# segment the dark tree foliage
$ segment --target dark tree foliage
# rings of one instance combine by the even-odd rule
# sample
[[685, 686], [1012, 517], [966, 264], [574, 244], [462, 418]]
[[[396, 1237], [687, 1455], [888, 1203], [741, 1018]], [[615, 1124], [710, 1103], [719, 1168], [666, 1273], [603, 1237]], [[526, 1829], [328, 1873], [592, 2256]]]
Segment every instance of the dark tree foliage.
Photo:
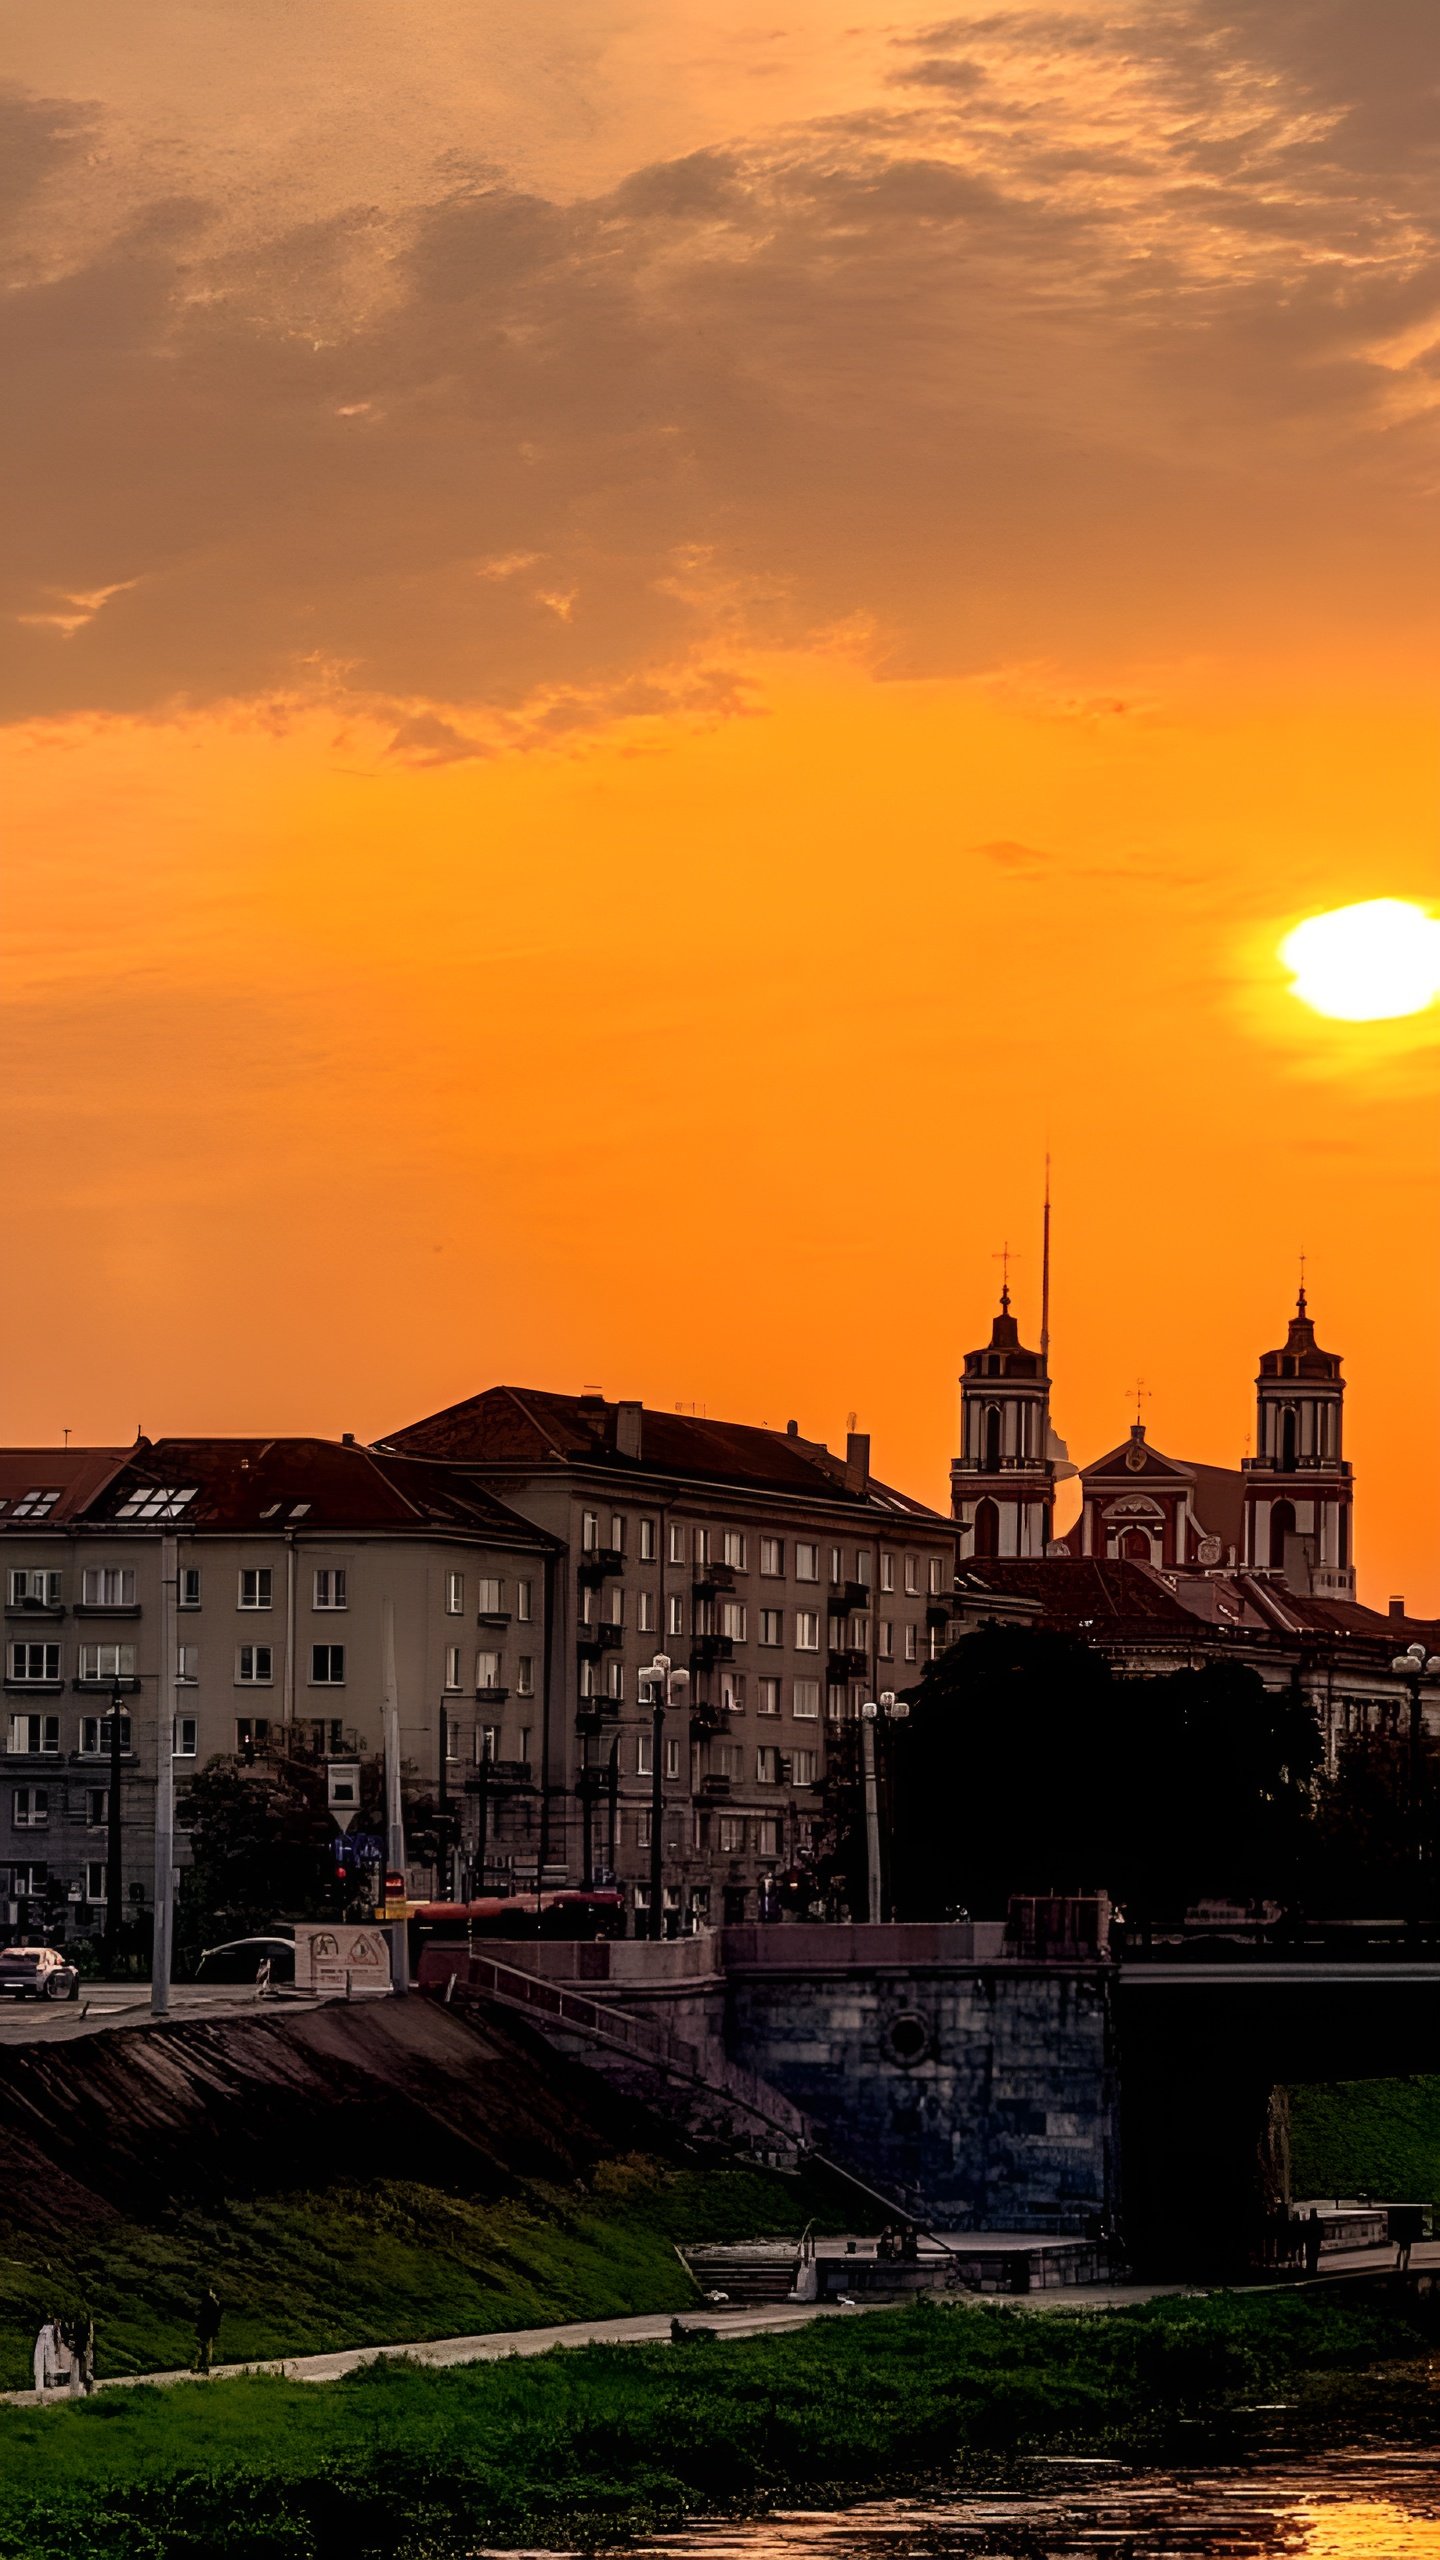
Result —
[[1337, 1917], [1408, 1917], [1433, 1919], [1440, 1914], [1440, 1739], [1423, 1732], [1414, 1739], [1405, 1727], [1360, 1730], [1342, 1741], [1334, 1770], [1322, 1776], [1316, 1791], [1316, 1814], [1308, 1862], [1308, 1898], [1312, 1907]]
[[[327, 1807], [327, 1773], [322, 1760], [279, 1749], [254, 1767], [233, 1758], [215, 1758], [189, 1780], [176, 1812], [190, 1839], [191, 1861], [181, 1876], [176, 1943], [188, 1952], [267, 1929], [278, 1919], [339, 1918], [369, 1904], [358, 1877], [338, 1886], [333, 1852], [337, 1833]], [[381, 1821], [381, 1774], [378, 1762], [361, 1762], [362, 1831]]]
[[1289, 1898], [1294, 1893], [1321, 1745], [1314, 1718], [1295, 1694], [1268, 1692], [1252, 1670], [1228, 1663], [1152, 1678], [1116, 1678], [1100, 1654], [1076, 1640], [1042, 1630], [993, 1628], [966, 1638], [928, 1669], [913, 1697], [911, 1719], [891, 1734], [894, 1901], [900, 1917], [936, 1917], [957, 1909], [1000, 1917], [1012, 1894], [1107, 1890], [1136, 1919], [1180, 1911], [1202, 1896]]

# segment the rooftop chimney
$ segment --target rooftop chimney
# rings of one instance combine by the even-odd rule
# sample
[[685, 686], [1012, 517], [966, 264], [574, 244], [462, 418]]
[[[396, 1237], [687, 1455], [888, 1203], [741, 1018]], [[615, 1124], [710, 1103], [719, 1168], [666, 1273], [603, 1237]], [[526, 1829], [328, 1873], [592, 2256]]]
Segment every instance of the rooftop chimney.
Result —
[[637, 1461], [642, 1458], [643, 1427], [643, 1407], [640, 1401], [619, 1400], [616, 1405], [615, 1444], [617, 1453]]
[[787, 1420], [786, 1435], [792, 1437], [798, 1437], [798, 1421], [793, 1418]]
[[1388, 1604], [1388, 1614], [1393, 1619], [1403, 1619], [1406, 1613], [1404, 1595], [1391, 1595]]
[[847, 1490], [860, 1494], [868, 1494], [870, 1466], [870, 1434], [852, 1430], [847, 1433], [845, 1468], [845, 1482]]
[[348, 1447], [353, 1447], [356, 1445], [354, 1432], [342, 1432], [342, 1445]]

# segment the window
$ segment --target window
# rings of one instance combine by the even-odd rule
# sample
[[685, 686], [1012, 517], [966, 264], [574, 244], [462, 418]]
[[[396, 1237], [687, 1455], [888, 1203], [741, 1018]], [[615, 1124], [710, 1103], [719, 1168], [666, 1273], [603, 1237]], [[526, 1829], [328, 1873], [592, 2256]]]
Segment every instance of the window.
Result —
[[[636, 1840], [637, 1848], [648, 1851], [651, 1845], [652, 1829], [651, 1812], [647, 1809], [639, 1812], [636, 1819]], [[646, 1909], [650, 1903], [648, 1889], [637, 1887], [635, 1898], [637, 1908]]]
[[610, 1587], [607, 1593], [605, 1612], [605, 1623], [615, 1626], [624, 1626], [624, 1614], [625, 1587], [621, 1583]]
[[[108, 1757], [112, 1750], [112, 1717], [88, 1716], [80, 1720], [80, 1755], [86, 1757]], [[118, 1749], [127, 1756], [132, 1749], [130, 1717], [123, 1715], [113, 1720], [118, 1727]]]
[[777, 1817], [764, 1817], [757, 1823], [757, 1846], [759, 1855], [766, 1858], [778, 1858], [781, 1854], [781, 1823]]
[[198, 1609], [201, 1605], [202, 1580], [200, 1567], [183, 1567], [179, 1572], [178, 1606], [183, 1609]]
[[198, 1719], [193, 1713], [175, 1716], [173, 1728], [172, 1753], [175, 1758], [196, 1758], [198, 1749]]
[[844, 1551], [840, 1546], [832, 1546], [830, 1550], [830, 1580], [832, 1584], [840, 1584], [845, 1580]]
[[682, 1596], [678, 1594], [670, 1594], [667, 1600], [667, 1633], [672, 1636], [679, 1636], [684, 1634], [684, 1604]]
[[43, 1862], [32, 1862], [24, 1865], [11, 1865], [11, 1891], [17, 1898], [26, 1899], [41, 1897], [45, 1893], [49, 1867]]
[[460, 1755], [459, 1747], [460, 1741], [459, 1730], [454, 1720], [447, 1713], [445, 1721], [445, 1758], [448, 1763], [457, 1761]]
[[458, 1692], [462, 1687], [462, 1653], [460, 1645], [446, 1646], [445, 1656], [444, 1686], [447, 1691]]
[[84, 1868], [84, 1896], [89, 1903], [104, 1904], [108, 1897], [108, 1873], [106, 1861], [86, 1861]]
[[745, 1675], [742, 1671], [722, 1670], [720, 1677], [720, 1704], [722, 1711], [733, 1714], [743, 1713], [745, 1706]]
[[520, 1623], [531, 1623], [533, 1616], [533, 1583], [531, 1579], [526, 1578], [516, 1581], [516, 1617]]
[[133, 1644], [86, 1644], [79, 1647], [78, 1672], [81, 1681], [96, 1682], [134, 1679], [135, 1671], [136, 1649]]
[[777, 1608], [762, 1608], [759, 1612], [759, 1644], [768, 1647], [780, 1647], [783, 1643], [783, 1612]]
[[728, 1530], [723, 1533], [722, 1551], [724, 1564], [735, 1570], [746, 1570], [747, 1552], [747, 1541], [743, 1532]]
[[775, 1676], [762, 1676], [757, 1682], [757, 1714], [764, 1716], [778, 1716], [781, 1709], [781, 1681]]
[[199, 1647], [193, 1644], [178, 1646], [176, 1656], [178, 1685], [198, 1685]]
[[243, 1644], [237, 1648], [236, 1680], [238, 1684], [269, 1685], [272, 1679], [272, 1648], [268, 1645]]
[[762, 1576], [777, 1577], [784, 1573], [784, 1546], [782, 1538], [763, 1535], [759, 1542], [759, 1569]]
[[733, 1641], [742, 1641], [746, 1638], [747, 1616], [745, 1603], [733, 1600], [725, 1600], [720, 1607], [720, 1633]]
[[763, 1785], [778, 1785], [783, 1783], [784, 1769], [784, 1756], [777, 1746], [765, 1745], [758, 1748], [756, 1754], [756, 1782]]
[[676, 1781], [681, 1777], [681, 1742], [679, 1736], [667, 1736], [665, 1740], [664, 1755], [664, 1775], [667, 1780]]
[[919, 1569], [919, 1559], [914, 1553], [906, 1553], [904, 1560], [904, 1586], [906, 1594], [910, 1596], [917, 1596], [920, 1590]]
[[797, 1719], [808, 1720], [817, 1720], [820, 1712], [820, 1682], [813, 1678], [796, 1678], [792, 1687], [792, 1712]]
[[588, 1511], [582, 1515], [582, 1549], [586, 1552], [593, 1552], [599, 1545], [598, 1524], [598, 1515]]
[[59, 1607], [61, 1599], [61, 1575], [59, 1570], [39, 1569], [12, 1569], [9, 1576], [9, 1602], [12, 1607]]
[[272, 1605], [272, 1568], [241, 1568], [239, 1575], [238, 1607], [243, 1610], [269, 1610]]
[[492, 1576], [480, 1576], [477, 1585], [477, 1612], [481, 1618], [504, 1614], [503, 1599], [503, 1585], [500, 1578]]
[[881, 1660], [892, 1660], [894, 1653], [894, 1628], [893, 1621], [882, 1619], [878, 1621], [878, 1655]]
[[913, 1622], [905, 1626], [904, 1637], [904, 1657], [907, 1662], [913, 1663], [918, 1659], [917, 1631]]
[[528, 1764], [531, 1753], [532, 1728], [528, 1725], [521, 1725], [518, 1729], [518, 1755], [521, 1761]]
[[311, 1647], [310, 1685], [332, 1685], [343, 1684], [345, 1677], [345, 1646], [336, 1644], [318, 1644]]
[[11, 1515], [13, 1519], [37, 1519], [46, 1517], [59, 1500], [59, 1489], [32, 1488], [16, 1501]]
[[718, 1823], [719, 1849], [722, 1854], [731, 1855], [743, 1854], [745, 1846], [745, 1823], [742, 1817], [730, 1815], [722, 1815]]
[[480, 1726], [476, 1729], [475, 1744], [475, 1756], [477, 1765], [493, 1765], [499, 1756], [500, 1728], [491, 1722]]
[[16, 1829], [47, 1827], [49, 1822], [49, 1791], [47, 1787], [17, 1787], [13, 1792], [12, 1805], [13, 1822]]
[[798, 1610], [795, 1614], [795, 1644], [797, 1649], [819, 1651], [819, 1614], [810, 1610]]
[[317, 1568], [314, 1575], [314, 1606], [317, 1611], [332, 1610], [344, 1610], [347, 1606], [347, 1568]]
[[8, 1649], [7, 1679], [14, 1684], [54, 1684], [60, 1681], [60, 1647], [58, 1643], [30, 1642], [12, 1642]]
[[850, 1696], [846, 1685], [838, 1684], [827, 1687], [826, 1714], [831, 1721], [846, 1721], [850, 1715]]
[[59, 1747], [59, 1715], [12, 1714], [9, 1719], [8, 1749], [13, 1753], [39, 1755], [58, 1755]]
[[693, 1550], [694, 1560], [697, 1566], [707, 1566], [711, 1560], [711, 1533], [708, 1527], [696, 1527], [693, 1533]]
[[639, 1555], [641, 1561], [655, 1561], [658, 1553], [657, 1522], [653, 1517], [641, 1517], [639, 1525]]
[[606, 1694], [612, 1701], [622, 1701], [624, 1696], [624, 1666], [620, 1661], [612, 1659], [606, 1665]]
[[946, 1587], [945, 1562], [943, 1558], [934, 1555], [929, 1562], [929, 1591], [932, 1596], [943, 1596]]
[[150, 1522], [178, 1518], [195, 1497], [198, 1487], [145, 1486], [133, 1488], [114, 1514], [118, 1520]]
[[794, 1567], [796, 1580], [816, 1583], [819, 1578], [819, 1547], [813, 1543], [796, 1541]]
[[672, 1563], [683, 1564], [686, 1558], [685, 1530], [683, 1524], [672, 1521], [669, 1532], [669, 1559]]
[[652, 1592], [642, 1591], [637, 1596], [637, 1626], [641, 1633], [654, 1632], [656, 1623], [655, 1596]]
[[465, 1578], [463, 1571], [447, 1570], [445, 1581], [445, 1608], [447, 1615], [463, 1614]]
[[653, 1776], [653, 1737], [648, 1733], [642, 1732], [637, 1735], [636, 1764], [636, 1776], [643, 1778]]
[[814, 1784], [818, 1771], [818, 1753], [813, 1749], [796, 1749], [791, 1755], [791, 1783], [797, 1787]]
[[133, 1568], [107, 1567], [91, 1567], [84, 1570], [82, 1578], [82, 1602], [84, 1606], [107, 1608], [134, 1606], [136, 1597], [136, 1576]]
[[[517, 1658], [516, 1671], [516, 1691], [519, 1696], [528, 1697], [534, 1695], [534, 1657], [527, 1655], [521, 1655]], [[522, 1751], [521, 1757], [528, 1756]]]
[[579, 1667], [579, 1694], [582, 1699], [592, 1699], [597, 1693], [594, 1662], [583, 1660]]
[[109, 1800], [109, 1790], [105, 1787], [92, 1787], [85, 1790], [85, 1821], [89, 1828], [102, 1828], [108, 1822]]
[[269, 1719], [264, 1717], [243, 1717], [236, 1720], [236, 1752], [244, 1759], [253, 1759], [256, 1750], [267, 1746], [270, 1728]]
[[626, 1541], [626, 1521], [622, 1515], [612, 1515], [610, 1527], [610, 1544], [614, 1549], [623, 1553]]
[[501, 1657], [498, 1651], [486, 1649], [477, 1652], [475, 1684], [477, 1692], [496, 1689], [501, 1685]]
[[880, 1588], [883, 1593], [892, 1593], [895, 1588], [895, 1558], [893, 1553], [882, 1551], [880, 1557]]

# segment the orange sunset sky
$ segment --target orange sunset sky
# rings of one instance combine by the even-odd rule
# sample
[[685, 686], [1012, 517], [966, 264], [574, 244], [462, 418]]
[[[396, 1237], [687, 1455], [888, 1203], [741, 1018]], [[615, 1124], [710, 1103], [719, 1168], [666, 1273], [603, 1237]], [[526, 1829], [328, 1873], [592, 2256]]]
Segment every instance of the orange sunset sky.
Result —
[[853, 1409], [887, 1477], [943, 1503], [960, 1354], [987, 1329], [1007, 1238], [1022, 1321], [1037, 1327], [1041, 1164], [1053, 1153], [1055, 1421], [1079, 1459], [1123, 1437], [1143, 1377], [1150, 1434], [1168, 1452], [1233, 1465], [1246, 1450], [1257, 1352], [1281, 1337], [1303, 1247], [1320, 1339], [1346, 1355], [1362, 1597], [1440, 1609], [1435, 1470], [1440, 1022], [1330, 1023], [1294, 1004], [1275, 945], [1306, 913], [1370, 897], [1433, 898], [1440, 812], [1436, 693], [1440, 144], [1433, 0], [1194, 0], [925, 8], [817, 0], [54, 0], [7, 16], [0, 186], [6, 253], [1, 783], [7, 841], [5, 1440], [189, 1431], [384, 1431], [497, 1378], [682, 1402], [839, 1441]]

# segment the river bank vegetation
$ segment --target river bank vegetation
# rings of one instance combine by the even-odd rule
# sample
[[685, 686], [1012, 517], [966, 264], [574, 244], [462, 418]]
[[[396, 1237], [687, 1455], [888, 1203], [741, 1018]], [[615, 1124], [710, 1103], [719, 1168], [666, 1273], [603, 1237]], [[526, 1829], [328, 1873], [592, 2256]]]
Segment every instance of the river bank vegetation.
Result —
[[1037, 2314], [998, 2305], [918, 2306], [818, 2324], [789, 2336], [658, 2349], [595, 2348], [437, 2372], [391, 2361], [325, 2387], [262, 2378], [105, 2392], [86, 2404], [0, 2411], [0, 2554], [10, 2560], [322, 2560], [343, 2551], [349, 2560], [454, 2560], [483, 2548], [586, 2545], [780, 2498], [821, 2504], [1037, 2447], [1144, 2454], [1173, 2445], [1176, 2426], [1285, 2395], [1294, 2404], [1374, 2365], [1408, 2359], [1420, 2376], [1440, 2334], [1440, 2320], [1426, 2303], [1269, 2293], [1158, 2302], [1135, 2310]]

